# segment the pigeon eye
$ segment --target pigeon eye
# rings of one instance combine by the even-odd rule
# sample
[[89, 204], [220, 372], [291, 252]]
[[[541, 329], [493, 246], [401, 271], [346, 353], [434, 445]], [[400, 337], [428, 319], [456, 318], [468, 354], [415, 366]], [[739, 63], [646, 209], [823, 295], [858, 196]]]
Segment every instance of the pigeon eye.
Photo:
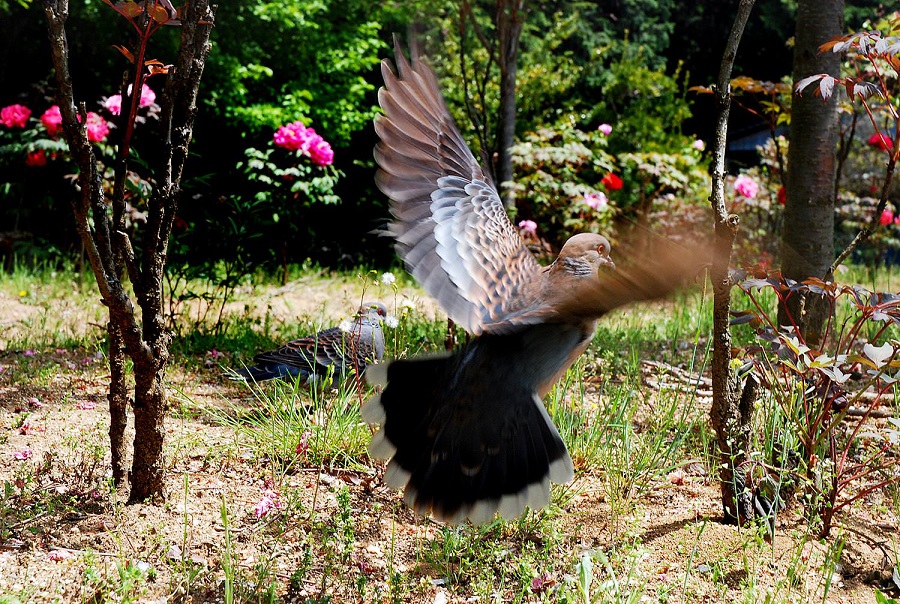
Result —
[[606, 254], [607, 253], [606, 246], [603, 244], [599, 244], [597, 248], [598, 253], [602, 255]]

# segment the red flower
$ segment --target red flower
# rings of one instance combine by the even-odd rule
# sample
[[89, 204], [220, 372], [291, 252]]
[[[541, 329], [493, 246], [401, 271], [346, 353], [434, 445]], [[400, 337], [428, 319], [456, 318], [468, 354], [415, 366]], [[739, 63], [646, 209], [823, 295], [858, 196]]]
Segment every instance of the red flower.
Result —
[[607, 190], [612, 191], [620, 190], [623, 186], [623, 182], [621, 178], [616, 175], [612, 173], [608, 173], [607, 175], [602, 178], [601, 182]]
[[49, 108], [41, 115], [40, 120], [51, 137], [56, 137], [61, 129], [62, 118], [60, 108], [57, 104]]
[[880, 133], [874, 133], [866, 142], [871, 146], [882, 151], [890, 151], [893, 147], [893, 141], [885, 135]]
[[35, 151], [29, 152], [26, 157], [25, 162], [26, 166], [33, 167], [42, 167], [46, 165], [47, 161], [46, 152], [42, 149], [40, 149]]
[[778, 203], [781, 205], [785, 205], [786, 201], [786, 191], [784, 187], [783, 186], [778, 189], [777, 194], [778, 195], [776, 195]]
[[883, 211], [879, 219], [879, 225], [888, 225], [892, 223], [894, 219], [894, 215], [892, 211], [886, 208]]
[[20, 104], [14, 104], [0, 109], [0, 123], [9, 128], [25, 128], [27, 121], [31, 115], [31, 110]]

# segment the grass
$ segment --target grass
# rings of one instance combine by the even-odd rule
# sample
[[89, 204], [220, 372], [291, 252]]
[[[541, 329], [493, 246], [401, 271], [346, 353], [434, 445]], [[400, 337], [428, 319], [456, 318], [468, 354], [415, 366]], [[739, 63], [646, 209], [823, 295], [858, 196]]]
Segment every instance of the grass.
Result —
[[[84, 601], [140, 601], [165, 597], [172, 601], [422, 602], [444, 595], [449, 601], [560, 602], [756, 602], [827, 601], [854, 581], [844, 570], [848, 543], [855, 554], [879, 539], [893, 565], [897, 565], [897, 545], [887, 529], [859, 543], [855, 532], [841, 531], [828, 541], [813, 540], [796, 509], [782, 514], [775, 543], [768, 543], [765, 531], [722, 526], [713, 476], [716, 470], [705, 398], [696, 390], [659, 380], [659, 388], [648, 388], [646, 358], [701, 374], [709, 361], [710, 299], [703, 291], [681, 293], [672, 301], [617, 311], [602, 321], [591, 347], [544, 400], [576, 463], [576, 481], [553, 487], [551, 505], [510, 522], [498, 520], [483, 527], [447, 527], [414, 516], [380, 480], [381, 466], [366, 456], [370, 429], [360, 420], [359, 405], [370, 393], [350, 381], [312, 390], [288, 381], [245, 386], [225, 380], [220, 369], [249, 361], [254, 353], [335, 323], [363, 299], [381, 299], [401, 321], [386, 333], [388, 356], [410, 356], [443, 348], [447, 325], [406, 278], [387, 288], [371, 273], [330, 274], [314, 266], [291, 274], [294, 289], [260, 280], [241, 286], [216, 327], [195, 321], [204, 311], [183, 312], [177, 324], [169, 376], [172, 408], [167, 445], [172, 489], [166, 505], [127, 506], [106, 478], [108, 455], [103, 412], [82, 410], [84, 400], [104, 401], [103, 318], [91, 281], [69, 269], [32, 268], [0, 277], [0, 300], [17, 310], [14, 320], [0, 323], [0, 402], [3, 407], [0, 455], [33, 447], [36, 455], [3, 471], [0, 504], [0, 543], [28, 543], [27, 550], [14, 554], [21, 569], [50, 569], [69, 579], [37, 588], [0, 574], [0, 602], [64, 599]], [[757, 415], [753, 442], [769, 456], [775, 441], [791, 447], [789, 425], [777, 407], [767, 406]], [[895, 486], [868, 503], [893, 522], [900, 516], [900, 496]], [[866, 583], [860, 570], [851, 597], [889, 589], [889, 582]], [[62, 564], [41, 558], [58, 543], [75, 554]], [[22, 434], [28, 422], [47, 430]], [[92, 522], [111, 526], [95, 534]], [[43, 406], [28, 408], [31, 397]], [[861, 521], [848, 513], [846, 523]]]

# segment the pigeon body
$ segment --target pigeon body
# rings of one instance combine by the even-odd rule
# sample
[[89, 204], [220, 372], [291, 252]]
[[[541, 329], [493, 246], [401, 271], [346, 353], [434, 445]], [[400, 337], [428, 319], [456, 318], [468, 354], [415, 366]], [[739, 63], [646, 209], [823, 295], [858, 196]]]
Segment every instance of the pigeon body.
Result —
[[697, 255], [660, 244], [651, 259], [619, 271], [610, 258], [610, 243], [601, 235], [586, 233], [570, 237], [551, 266], [541, 267], [509, 219], [495, 187], [464, 142], [444, 104], [436, 78], [427, 64], [413, 56], [411, 64], [396, 48], [396, 73], [387, 60], [381, 64], [385, 85], [378, 93], [384, 113], [374, 122], [380, 141], [375, 148], [378, 187], [391, 199], [390, 235], [396, 239], [395, 248], [411, 274], [457, 324], [479, 337], [453, 354], [397, 361], [368, 368], [368, 382], [384, 384], [384, 390], [363, 405], [364, 420], [381, 426], [368, 448], [375, 458], [389, 459], [384, 478], [390, 487], [405, 489], [405, 501], [418, 512], [453, 523], [490, 521], [498, 510], [505, 519], [519, 516], [527, 507], [540, 508], [549, 502], [549, 482], [567, 482], [574, 476], [572, 460], [541, 399], [591, 342], [598, 318], [624, 303], [662, 297], [698, 271]]
[[379, 303], [367, 303], [360, 308], [350, 328], [346, 331], [339, 327], [334, 327], [320, 331], [315, 334], [291, 341], [278, 349], [257, 354], [254, 358], [254, 365], [233, 371], [237, 378], [258, 382], [279, 378], [308, 380], [313, 376], [325, 376], [330, 370], [337, 376], [345, 375], [351, 371], [359, 372], [370, 363], [382, 360], [384, 352], [384, 337], [381, 322], [387, 315], [386, 307]]

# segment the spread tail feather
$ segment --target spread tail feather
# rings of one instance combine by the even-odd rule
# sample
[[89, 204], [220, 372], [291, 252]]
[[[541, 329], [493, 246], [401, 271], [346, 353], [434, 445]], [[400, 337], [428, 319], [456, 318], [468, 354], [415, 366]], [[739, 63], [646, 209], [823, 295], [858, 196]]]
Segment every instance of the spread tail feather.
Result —
[[[454, 524], [467, 519], [478, 524], [490, 521], [498, 511], [507, 520], [521, 515], [526, 507], [539, 508], [549, 504], [549, 482], [568, 482], [574, 475], [573, 465], [564, 444], [534, 389], [523, 385], [524, 381], [493, 363], [501, 349], [518, 345], [508, 339], [483, 337], [452, 355], [394, 361], [366, 374], [369, 380], [386, 377], [386, 389], [366, 402], [361, 413], [367, 422], [382, 424], [369, 446], [370, 456], [390, 460], [384, 475], [385, 484], [405, 491], [405, 500], [414, 510]], [[473, 371], [481, 375], [479, 380], [466, 379]]]

